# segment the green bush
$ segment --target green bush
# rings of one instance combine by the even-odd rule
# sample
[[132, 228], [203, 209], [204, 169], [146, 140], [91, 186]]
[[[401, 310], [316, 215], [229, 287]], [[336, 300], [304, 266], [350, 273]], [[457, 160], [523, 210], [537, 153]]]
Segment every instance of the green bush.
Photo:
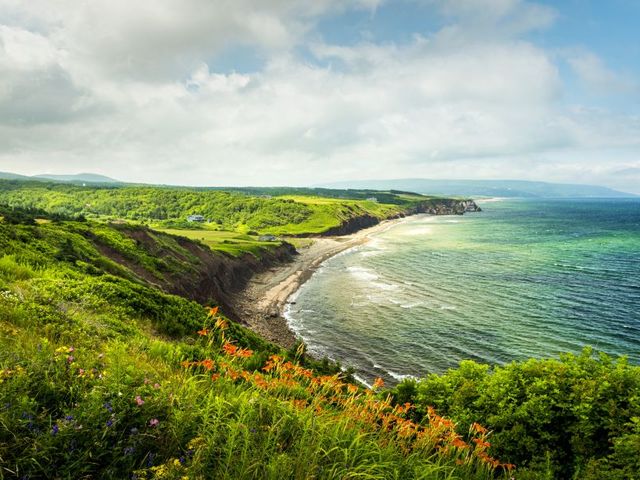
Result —
[[622, 478], [640, 478], [637, 449], [639, 443], [638, 426], [640, 419], [640, 367], [629, 365], [623, 357], [615, 361], [603, 354], [596, 355], [588, 348], [580, 355], [562, 355], [559, 360], [530, 360], [493, 368], [470, 361], [461, 362], [460, 367], [441, 375], [430, 375], [419, 382], [407, 381], [397, 386], [393, 392], [398, 402], [416, 402], [415, 414], [421, 418], [429, 405], [458, 422], [462, 432], [474, 422], [479, 422], [492, 430], [492, 453], [502, 459], [526, 467], [537, 475], [549, 474], [553, 478], [613, 478], [621, 472]]

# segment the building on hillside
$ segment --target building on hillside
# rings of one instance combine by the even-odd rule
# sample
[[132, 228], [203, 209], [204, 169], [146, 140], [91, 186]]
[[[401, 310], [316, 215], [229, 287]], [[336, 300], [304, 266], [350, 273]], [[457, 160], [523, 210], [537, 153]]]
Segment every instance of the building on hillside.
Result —
[[379, 200], [375, 197], [370, 197], [365, 200], [377, 203], [378, 201]]
[[277, 240], [277, 237], [274, 235], [262, 235], [259, 237], [259, 241], [262, 241], [273, 242]]
[[205, 220], [204, 216], [200, 215], [190, 215], [187, 217], [187, 221], [190, 222], [204, 222]]

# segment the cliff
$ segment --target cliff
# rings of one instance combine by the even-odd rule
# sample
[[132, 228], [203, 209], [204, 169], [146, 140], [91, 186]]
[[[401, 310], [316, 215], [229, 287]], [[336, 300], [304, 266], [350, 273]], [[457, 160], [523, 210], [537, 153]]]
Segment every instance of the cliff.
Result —
[[[437, 199], [430, 199], [420, 202], [398, 214], [385, 218], [380, 218], [370, 215], [359, 215], [351, 217], [343, 221], [341, 225], [329, 229], [322, 233], [321, 236], [336, 236], [352, 234], [358, 231], [375, 225], [384, 220], [419, 214], [444, 215], [460, 215], [470, 212], [480, 212], [481, 208], [471, 199], [465, 199], [439, 198]], [[313, 236], [305, 234], [299, 236]]]
[[[213, 251], [202, 243], [178, 236], [169, 235], [143, 227], [127, 225], [111, 225], [110, 227], [134, 241], [137, 249], [131, 254], [126, 254], [91, 233], [87, 235], [100, 253], [124, 268], [138, 282], [157, 288], [167, 293], [178, 295], [203, 304], [214, 302], [222, 305], [226, 313], [236, 320], [240, 320], [231, 301], [231, 296], [244, 288], [251, 277], [274, 266], [290, 261], [297, 252], [293, 246], [286, 242], [264, 251], [258, 256], [247, 253], [238, 258]], [[139, 261], [146, 256], [150, 256], [158, 261], [153, 269], [148, 262]]]

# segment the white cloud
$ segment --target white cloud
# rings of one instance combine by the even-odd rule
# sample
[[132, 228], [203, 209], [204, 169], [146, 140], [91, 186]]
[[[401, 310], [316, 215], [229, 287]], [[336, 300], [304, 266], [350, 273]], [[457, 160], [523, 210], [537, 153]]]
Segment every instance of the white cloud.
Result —
[[619, 94], [640, 93], [640, 82], [637, 80], [609, 69], [600, 57], [591, 52], [582, 50], [568, 53], [568, 62], [583, 83], [589, 88], [597, 93], [606, 94]]
[[[551, 9], [520, 0], [423, 0], [439, 7], [452, 21], [431, 35], [416, 35], [412, 43], [340, 45], [323, 42], [313, 27], [322, 15], [343, 13], [346, 4], [337, 0], [269, 1], [152, 0], [77, 3], [71, 0], [0, 0], [0, 18], [7, 22], [0, 31], [0, 169], [36, 174], [45, 171], [96, 171], [126, 180], [187, 184], [306, 184], [345, 178], [405, 176], [483, 176], [532, 178], [543, 174], [553, 178], [555, 157], [546, 153], [601, 149], [636, 148], [640, 132], [639, 119], [563, 105], [563, 82], [551, 54], [523, 39], [523, 33], [548, 26], [556, 15]], [[261, 50], [266, 65], [259, 71], [245, 74], [210, 71], [217, 54], [238, 43]], [[375, 11], [380, 0], [360, 0], [349, 7]], [[577, 156], [567, 155], [569, 161], [563, 175], [579, 172]], [[312, 58], [295, 53], [301, 45], [309, 48]]]

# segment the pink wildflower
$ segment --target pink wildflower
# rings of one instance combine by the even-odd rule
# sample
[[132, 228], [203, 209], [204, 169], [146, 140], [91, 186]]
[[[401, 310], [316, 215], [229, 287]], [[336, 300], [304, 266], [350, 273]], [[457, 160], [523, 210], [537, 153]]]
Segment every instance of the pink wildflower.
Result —
[[136, 403], [138, 406], [142, 406], [145, 402], [138, 394], [135, 398]]

